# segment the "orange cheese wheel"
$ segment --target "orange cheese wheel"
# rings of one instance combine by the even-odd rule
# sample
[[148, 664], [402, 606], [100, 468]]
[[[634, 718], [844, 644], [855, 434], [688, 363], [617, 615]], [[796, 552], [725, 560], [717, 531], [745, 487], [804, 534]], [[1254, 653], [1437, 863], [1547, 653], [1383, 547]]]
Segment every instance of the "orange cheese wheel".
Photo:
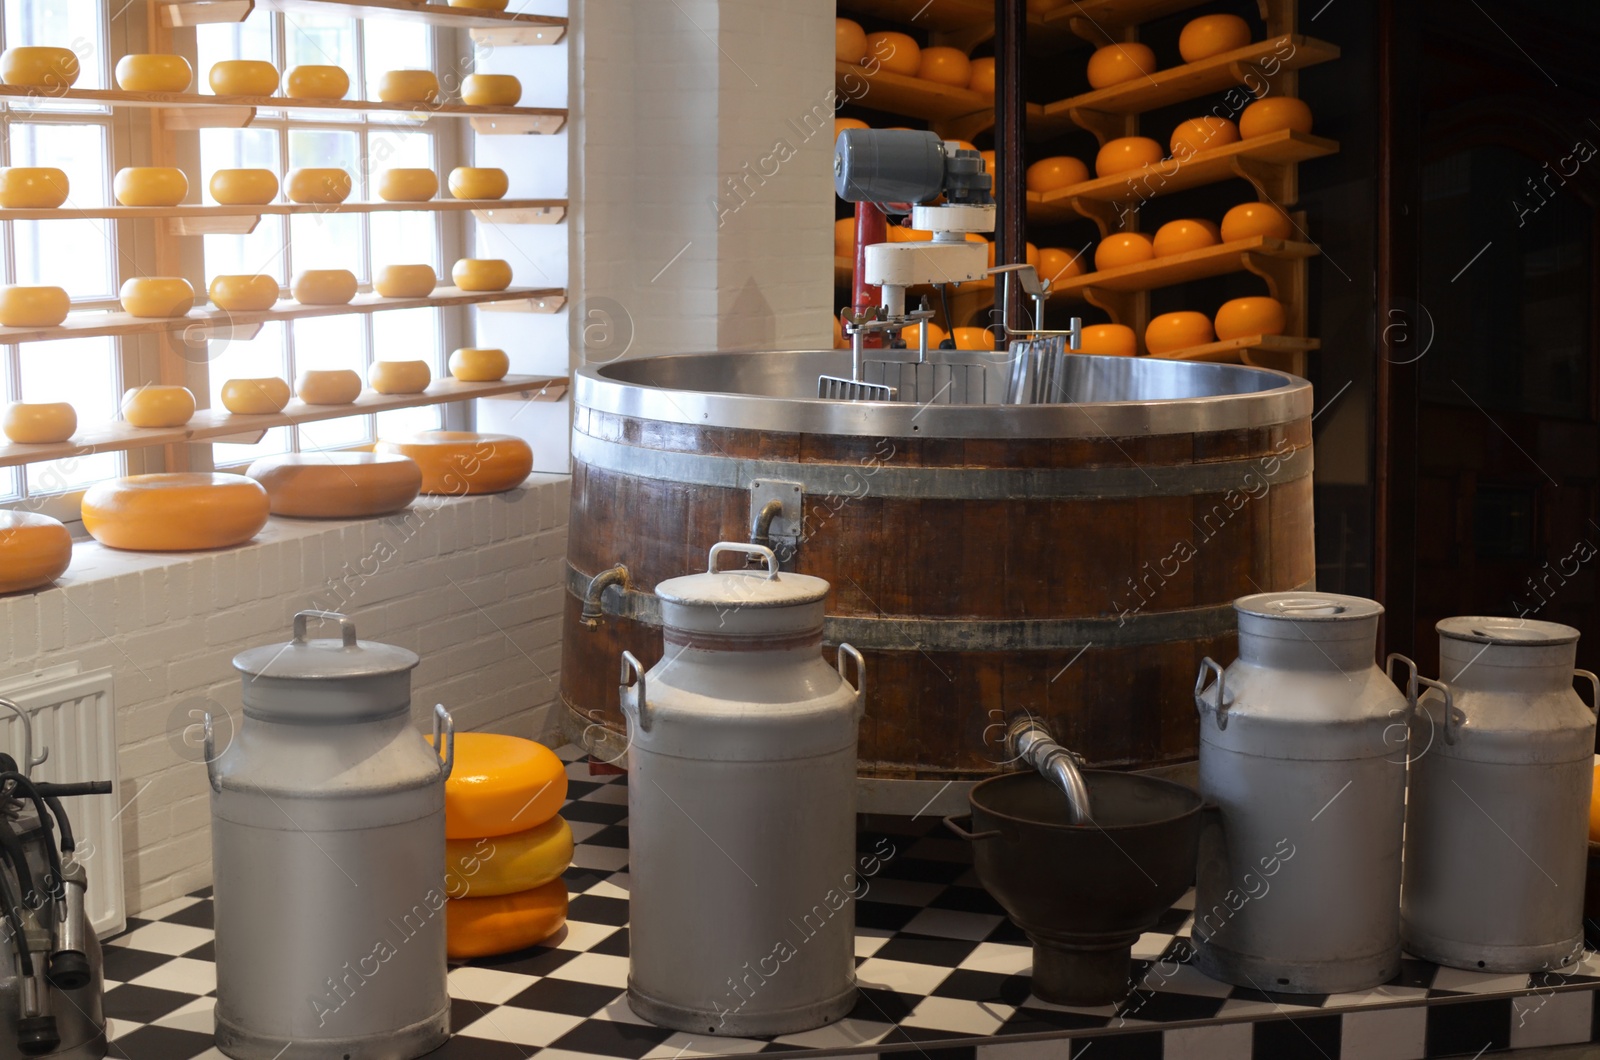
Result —
[[1153, 355], [1160, 355], [1213, 342], [1215, 338], [1212, 322], [1205, 314], [1193, 311], [1180, 311], [1158, 315], [1151, 320], [1145, 331], [1145, 342], [1148, 352]]
[[520, 80], [513, 75], [495, 74], [469, 74], [462, 80], [461, 93], [464, 103], [474, 106], [516, 106], [520, 101], [522, 90]]
[[504, 290], [510, 286], [513, 276], [511, 264], [503, 259], [476, 259], [465, 258], [457, 260], [452, 269], [452, 278], [455, 286], [464, 291], [487, 292]]
[[1288, 326], [1285, 308], [1277, 299], [1265, 296], [1252, 296], [1229, 300], [1219, 307], [1214, 319], [1214, 330], [1218, 341], [1260, 335], [1282, 335]]
[[251, 464], [245, 474], [262, 485], [267, 492], [272, 514], [299, 518], [363, 518], [392, 513], [403, 509], [417, 497], [421, 484], [421, 472], [415, 462], [398, 455], [357, 452], [317, 452], [290, 454], [260, 459]]
[[60, 91], [71, 87], [80, 75], [80, 62], [72, 49], [63, 47], [25, 46], [6, 49], [0, 56], [0, 80], [7, 85], [33, 87]]
[[859, 23], [847, 18], [836, 17], [836, 60], [858, 65], [867, 55], [867, 41], [865, 33]]
[[1079, 352], [1086, 354], [1118, 356], [1133, 356], [1137, 353], [1136, 337], [1133, 329], [1124, 325], [1116, 324], [1087, 325], [1081, 330]]
[[343, 202], [351, 193], [353, 186], [351, 175], [343, 169], [324, 167], [310, 167], [291, 170], [285, 183], [285, 192], [291, 202], [306, 204], [334, 204]]
[[0, 325], [11, 327], [52, 327], [63, 323], [70, 310], [70, 297], [63, 288], [52, 286], [0, 286]]
[[221, 169], [214, 172], [209, 181], [209, 189], [214, 200], [220, 204], [233, 205], [262, 205], [270, 202], [278, 194], [279, 182], [277, 177], [271, 170], [255, 168]]
[[121, 409], [124, 420], [131, 426], [142, 428], [168, 428], [182, 426], [191, 419], [196, 409], [196, 403], [193, 393], [181, 386], [149, 384], [127, 390], [122, 401]]
[[276, 303], [280, 292], [278, 281], [272, 276], [256, 274], [252, 275], [219, 275], [212, 278], [208, 288], [209, 298], [219, 308], [230, 311], [263, 311], [272, 309]]
[[284, 77], [284, 94], [291, 98], [338, 100], [344, 98], [350, 87], [349, 75], [341, 67], [330, 65], [304, 65], [291, 68]]
[[193, 306], [195, 298], [193, 287], [186, 279], [179, 277], [134, 277], [124, 282], [119, 291], [119, 298], [124, 310], [133, 316], [145, 318], [185, 316]]
[[[930, 321], [927, 326], [928, 335], [927, 340], [929, 349], [936, 348], [947, 337], [947, 333], [942, 327]], [[915, 349], [919, 347], [919, 327], [915, 325], [909, 325], [901, 329], [901, 338], [906, 343], [908, 348]], [[842, 326], [840, 330], [842, 335]]]
[[1185, 159], [1196, 153], [1236, 142], [1240, 139], [1239, 128], [1227, 119], [1212, 115], [1182, 121], [1174, 130], [1169, 140], [1170, 154], [1175, 159]]
[[876, 60], [882, 70], [907, 76], [916, 76], [920, 67], [921, 48], [911, 36], [903, 33], [886, 31], [870, 34], [867, 38], [867, 57], [864, 61], [869, 65]]
[[192, 551], [233, 546], [253, 538], [266, 524], [269, 514], [268, 496], [260, 484], [242, 475], [182, 472], [139, 475], [97, 483], [85, 493], [81, 504], [84, 527], [96, 540], [107, 547], [137, 551]]
[[187, 195], [189, 186], [187, 178], [181, 169], [170, 167], [125, 167], [115, 174], [113, 190], [118, 203], [125, 206], [144, 207], [168, 207], [178, 205]]
[[1108, 140], [1100, 149], [1096, 156], [1095, 167], [1097, 176], [1105, 177], [1142, 168], [1162, 160], [1164, 153], [1159, 143], [1147, 137], [1131, 136]]
[[292, 278], [291, 292], [296, 302], [305, 305], [347, 305], [356, 295], [358, 284], [353, 272], [343, 269], [314, 269], [299, 272]]
[[446, 855], [446, 893], [453, 899], [511, 894], [542, 886], [560, 877], [572, 861], [574, 847], [571, 828], [559, 814], [535, 828], [503, 836], [447, 840]]
[[836, 258], [854, 258], [856, 222], [854, 217], [839, 218], [834, 224], [834, 253]]
[[34, 589], [49, 584], [66, 571], [71, 562], [72, 544], [70, 535], [61, 522], [38, 513], [0, 510], [0, 594]]
[[1087, 67], [1087, 79], [1092, 88], [1098, 89], [1148, 76], [1156, 71], [1156, 59], [1153, 51], [1146, 45], [1135, 42], [1119, 42], [1105, 45], [1097, 49], [1090, 57]]
[[279, 83], [279, 72], [271, 63], [257, 60], [224, 60], [213, 65], [208, 74], [208, 83], [215, 94], [265, 97], [272, 96], [277, 90]]
[[558, 878], [538, 888], [500, 896], [453, 899], [447, 902], [447, 954], [453, 960], [513, 952], [533, 945], [551, 936], [565, 925], [569, 899], [565, 881]]
[[353, 403], [360, 395], [363, 388], [361, 376], [352, 369], [303, 371], [296, 379], [295, 393], [303, 403], [311, 405], [340, 405]]
[[455, 167], [448, 176], [448, 188], [452, 196], [457, 199], [480, 200], [493, 200], [503, 198], [509, 189], [509, 179], [504, 169], [493, 167]]
[[433, 72], [425, 70], [406, 69], [385, 72], [379, 79], [378, 95], [380, 100], [386, 102], [431, 102], [439, 97], [439, 85], [437, 77]]
[[532, 740], [502, 734], [469, 732], [455, 734], [453, 770], [445, 785], [446, 839], [464, 839], [503, 836], [532, 829], [556, 816], [565, 800], [568, 784], [564, 763], [548, 748]]
[[380, 199], [391, 202], [413, 202], [430, 200], [437, 194], [439, 187], [437, 175], [433, 170], [420, 168], [394, 168], [384, 170], [378, 175], [377, 192]]
[[0, 207], [24, 209], [52, 209], [61, 206], [67, 199], [70, 188], [68, 177], [62, 169], [51, 167], [0, 167]]
[[995, 69], [995, 59], [991, 57], [984, 57], [970, 60], [970, 73], [967, 87], [971, 90], [987, 95], [994, 95], [996, 90]]
[[1290, 239], [1294, 232], [1293, 223], [1286, 213], [1272, 203], [1258, 202], [1246, 202], [1231, 208], [1224, 216], [1219, 229], [1223, 242], [1232, 242], [1259, 236], [1278, 239]]
[[1152, 242], [1155, 257], [1165, 257], [1203, 249], [1217, 244], [1220, 239], [1217, 226], [1208, 220], [1200, 219], [1181, 219], [1166, 223], [1157, 230]]
[[376, 393], [391, 395], [415, 394], [425, 391], [431, 381], [431, 369], [426, 361], [418, 360], [395, 361], [376, 360], [369, 369], [369, 384]]
[[508, 373], [510, 365], [508, 356], [502, 349], [490, 348], [467, 347], [453, 351], [447, 364], [453, 377], [462, 382], [491, 382], [500, 380]]
[[72, 436], [77, 426], [77, 413], [69, 402], [52, 403], [13, 403], [7, 407], [0, 429], [11, 442], [18, 444], [46, 444], [64, 442]]
[[519, 486], [532, 470], [532, 452], [526, 441], [509, 435], [448, 431], [432, 431], [377, 442], [375, 451], [403, 454], [418, 462], [423, 474], [423, 494], [454, 496], [502, 492]]
[[841, 133], [848, 129], [869, 129], [870, 127], [866, 122], [859, 119], [844, 117], [835, 117], [834, 122], [834, 133], [836, 141]]
[[1087, 181], [1089, 177], [1088, 168], [1081, 160], [1067, 156], [1052, 156], [1034, 163], [1027, 168], [1025, 175], [1026, 191], [1044, 193]]
[[971, 78], [971, 62], [965, 52], [953, 47], [938, 46], [923, 48], [920, 53], [917, 76], [921, 79], [950, 86], [966, 88]]
[[426, 264], [409, 265], [388, 265], [380, 269], [373, 283], [374, 290], [379, 296], [391, 298], [417, 298], [429, 296], [437, 284], [437, 275], [432, 267]]
[[1096, 248], [1094, 258], [1096, 271], [1102, 271], [1134, 265], [1149, 261], [1154, 257], [1153, 242], [1147, 234], [1134, 232], [1119, 232], [1105, 237]]
[[1594, 767], [1594, 773], [1589, 814], [1589, 839], [1591, 843], [1600, 842], [1600, 763]]
[[1038, 272], [1041, 278], [1057, 283], [1062, 280], [1083, 274], [1085, 267], [1083, 254], [1063, 249], [1046, 247], [1039, 250]]
[[959, 350], [994, 350], [995, 346], [994, 333], [987, 328], [971, 327], [956, 327], [951, 334]]
[[1308, 135], [1313, 127], [1311, 110], [1303, 100], [1282, 96], [1266, 96], [1252, 103], [1240, 114], [1238, 125], [1240, 137], [1251, 138], [1283, 130], [1290, 130]]
[[283, 410], [287, 405], [291, 395], [289, 384], [284, 379], [274, 377], [228, 379], [221, 389], [221, 403], [230, 413], [244, 415], [274, 414]]
[[1251, 33], [1248, 23], [1237, 15], [1227, 14], [1202, 15], [1188, 22], [1181, 31], [1178, 43], [1179, 53], [1186, 63], [1191, 63], [1243, 47], [1251, 42]]
[[187, 60], [179, 55], [160, 53], [123, 55], [115, 66], [115, 77], [118, 87], [125, 91], [179, 93], [187, 91], [193, 79], [193, 70]]

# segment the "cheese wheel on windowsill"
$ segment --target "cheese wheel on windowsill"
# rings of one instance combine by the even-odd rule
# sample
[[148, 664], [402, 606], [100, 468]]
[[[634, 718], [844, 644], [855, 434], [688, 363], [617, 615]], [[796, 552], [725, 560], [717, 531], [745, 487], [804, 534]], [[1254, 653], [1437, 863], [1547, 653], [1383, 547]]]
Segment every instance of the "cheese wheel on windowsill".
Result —
[[223, 405], [231, 414], [248, 415], [276, 414], [286, 407], [291, 396], [289, 384], [283, 379], [275, 377], [229, 379], [223, 385], [220, 396]]
[[423, 494], [458, 496], [501, 492], [517, 487], [532, 470], [532, 451], [524, 440], [509, 435], [446, 431], [433, 431], [391, 439], [382, 439], [375, 445], [375, 451], [397, 453], [410, 457], [418, 463], [423, 473]]
[[63, 288], [52, 286], [13, 286], [0, 287], [0, 325], [11, 327], [52, 327], [60, 325], [66, 318], [70, 310], [70, 296]]
[[447, 840], [446, 854], [446, 893], [453, 899], [505, 895], [538, 887], [558, 878], [571, 863], [574, 848], [571, 829], [559, 814], [543, 824], [521, 832], [489, 838]]
[[310, 370], [300, 373], [296, 380], [295, 393], [303, 403], [310, 405], [338, 405], [351, 404], [360, 396], [363, 387], [360, 375], [351, 369], [338, 370]]
[[116, 549], [159, 552], [209, 550], [248, 542], [264, 527], [269, 515], [269, 501], [264, 487], [242, 475], [207, 473], [159, 473], [126, 477], [96, 484], [83, 495], [82, 508], [84, 528], [101, 544]]
[[493, 733], [468, 732], [456, 734], [454, 768], [445, 785], [446, 839], [469, 839], [503, 836], [530, 830], [557, 815], [565, 799], [568, 783], [564, 764], [549, 748], [529, 739]]
[[0, 79], [7, 85], [49, 89], [58, 92], [70, 88], [78, 79], [81, 68], [76, 54], [71, 48], [46, 46], [20, 46], [6, 49], [0, 56]]
[[64, 442], [72, 436], [77, 426], [77, 415], [71, 403], [14, 403], [7, 408], [0, 428], [11, 442], [19, 444], [46, 444]]
[[251, 464], [245, 473], [267, 489], [272, 515], [302, 518], [365, 518], [392, 513], [405, 508], [417, 497], [421, 484], [421, 471], [411, 459], [395, 455], [358, 452], [321, 452], [291, 454], [260, 459]]
[[291, 293], [295, 301], [304, 305], [347, 305], [357, 293], [358, 282], [354, 274], [346, 269], [313, 269], [299, 272], [292, 278]]
[[513, 272], [509, 263], [502, 259], [472, 259], [464, 258], [458, 260], [452, 268], [452, 281], [460, 290], [472, 292], [489, 292], [505, 290], [512, 282]]
[[37, 513], [0, 510], [0, 593], [12, 593], [38, 588], [49, 584], [66, 571], [71, 562], [72, 545], [70, 535], [61, 522]]
[[129, 425], [140, 428], [171, 428], [185, 425], [193, 416], [197, 406], [194, 396], [187, 388], [180, 386], [151, 384], [129, 389], [125, 394], [121, 408], [123, 418]]
[[522, 90], [519, 79], [512, 75], [492, 74], [469, 74], [463, 80], [461, 90], [463, 101], [471, 106], [516, 106], [520, 101]]
[[453, 351], [448, 362], [449, 370], [454, 378], [462, 382], [491, 382], [500, 380], [508, 373], [510, 365], [508, 356], [502, 349], [467, 347]]
[[401, 395], [423, 393], [431, 381], [431, 370], [426, 361], [416, 360], [399, 361], [377, 360], [369, 367], [369, 384], [376, 393], [387, 395]]
[[558, 878], [538, 888], [501, 896], [455, 899], [447, 901], [447, 954], [453, 960], [514, 952], [539, 943], [559, 931], [566, 924], [568, 897], [565, 881]]

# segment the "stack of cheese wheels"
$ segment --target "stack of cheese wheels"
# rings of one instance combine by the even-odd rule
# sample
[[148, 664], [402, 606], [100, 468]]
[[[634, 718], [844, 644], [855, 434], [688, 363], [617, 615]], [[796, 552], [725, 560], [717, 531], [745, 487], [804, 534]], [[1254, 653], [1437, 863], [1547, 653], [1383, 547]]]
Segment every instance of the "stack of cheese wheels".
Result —
[[551, 750], [533, 741], [511, 736], [483, 733], [460, 733], [455, 736], [453, 769], [445, 789], [447, 852], [447, 950], [450, 958], [462, 959], [514, 952], [544, 940], [565, 926], [569, 896], [561, 875], [572, 862], [573, 842], [570, 828], [558, 812], [565, 800], [568, 782], [563, 763]]

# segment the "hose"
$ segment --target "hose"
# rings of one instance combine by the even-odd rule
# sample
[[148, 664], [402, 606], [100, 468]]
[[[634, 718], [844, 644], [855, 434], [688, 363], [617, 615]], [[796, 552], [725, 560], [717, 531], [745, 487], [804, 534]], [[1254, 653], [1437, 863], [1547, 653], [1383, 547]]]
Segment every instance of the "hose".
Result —
[[16, 791], [24, 793], [34, 804], [45, 838], [45, 849], [50, 865], [50, 898], [61, 901], [65, 897], [61, 857], [52, 830], [53, 818], [40, 793], [29, 778], [16, 771], [0, 772], [0, 785], [11, 781]]
[[[19, 903], [4, 872], [0, 872], [0, 912], [11, 925], [13, 932], [13, 943], [19, 958], [20, 972], [23, 977], [31, 977], [33, 973], [33, 964], [31, 955], [26, 944], [25, 929], [19, 909]], [[7, 826], [0, 824], [0, 833], [9, 834], [14, 841], [16, 837]]]
[[11, 867], [21, 889], [23, 901], [31, 908], [38, 908], [44, 903], [35, 885], [22, 843], [8, 820], [0, 820], [0, 854]]

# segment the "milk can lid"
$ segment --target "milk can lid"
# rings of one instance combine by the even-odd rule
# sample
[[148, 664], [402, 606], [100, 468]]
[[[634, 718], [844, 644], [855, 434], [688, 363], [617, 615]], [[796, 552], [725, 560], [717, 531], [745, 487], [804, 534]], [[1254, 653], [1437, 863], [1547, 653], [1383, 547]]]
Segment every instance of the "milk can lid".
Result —
[[[707, 572], [668, 579], [657, 584], [655, 594], [662, 602], [692, 607], [698, 606], [728, 609], [763, 609], [815, 604], [825, 599], [830, 589], [827, 580], [803, 574], [780, 572], [775, 554], [766, 547], [734, 542], [722, 542], [711, 546]], [[716, 569], [718, 555], [728, 552], [762, 556], [766, 562], [765, 569], [737, 569], [720, 571]]]
[[1485, 644], [1500, 644], [1526, 646], [1542, 646], [1575, 643], [1579, 638], [1581, 632], [1575, 628], [1555, 622], [1499, 616], [1454, 616], [1443, 619], [1436, 624], [1436, 630], [1442, 637]]
[[1253, 594], [1238, 598], [1233, 603], [1238, 614], [1305, 622], [1336, 622], [1370, 619], [1383, 614], [1383, 606], [1370, 599], [1346, 595], [1311, 591], [1291, 591]]
[[[409, 671], [418, 665], [419, 657], [409, 650], [388, 644], [358, 641], [354, 624], [348, 617], [335, 612], [303, 611], [295, 615], [293, 639], [287, 643], [260, 646], [240, 653], [231, 661], [234, 668], [251, 677], [290, 680], [333, 680], [377, 677]], [[342, 636], [337, 639], [307, 639], [307, 620], [314, 617], [339, 621]]]

